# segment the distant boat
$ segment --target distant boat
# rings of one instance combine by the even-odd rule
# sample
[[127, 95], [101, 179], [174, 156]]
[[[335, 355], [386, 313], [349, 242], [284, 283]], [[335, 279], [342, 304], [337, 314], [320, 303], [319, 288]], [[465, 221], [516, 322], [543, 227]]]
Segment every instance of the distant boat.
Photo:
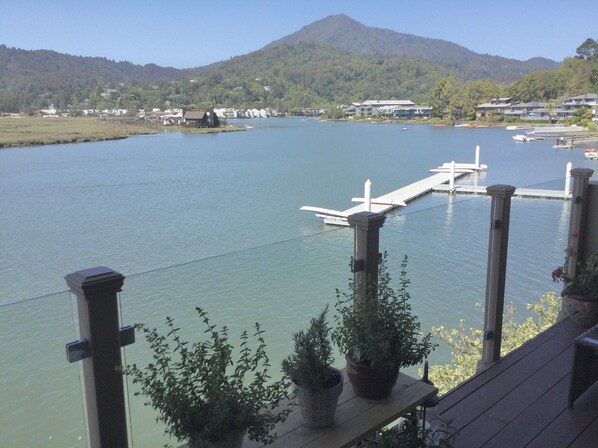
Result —
[[535, 138], [520, 134], [518, 134], [511, 137], [518, 142], [529, 142], [534, 141], [537, 139]]
[[519, 127], [514, 125], [510, 125], [506, 127], [506, 130], [510, 131], [515, 130], [519, 129], [517, 128]]
[[401, 131], [407, 131], [407, 128], [403, 127], [402, 129], [401, 127]]
[[584, 157], [587, 159], [598, 159], [598, 149], [596, 148], [589, 148], [585, 150]]

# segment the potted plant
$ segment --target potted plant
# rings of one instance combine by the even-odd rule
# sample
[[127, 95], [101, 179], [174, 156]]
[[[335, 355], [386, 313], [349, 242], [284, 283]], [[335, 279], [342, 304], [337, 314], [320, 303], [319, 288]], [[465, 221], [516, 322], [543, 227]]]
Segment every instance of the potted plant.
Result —
[[267, 443], [274, 438], [270, 433], [275, 424], [284, 420], [290, 409], [282, 407], [275, 409], [283, 398], [287, 397], [288, 381], [284, 378], [278, 381], [269, 383], [269, 361], [266, 353], [263, 332], [259, 324], [255, 324], [256, 347], [252, 350], [247, 331], [242, 332], [238, 359], [233, 362], [233, 347], [229, 342], [227, 327], [218, 330], [211, 324], [205, 311], [196, 307], [205, 328], [206, 337], [191, 344], [182, 340], [172, 318], [166, 318], [167, 331], [164, 335], [141, 324], [136, 327], [142, 330], [153, 352], [153, 361], [142, 369], [135, 364], [126, 367], [124, 373], [131, 376], [134, 384], [139, 384], [141, 389], [136, 395], [142, 394], [149, 400], [144, 404], [153, 406], [158, 412], [157, 420], [166, 423], [166, 433], [188, 443], [189, 448], [204, 447], [240, 447], [246, 432], [251, 439]]
[[552, 279], [557, 282], [561, 281], [565, 284], [560, 296], [563, 298], [563, 308], [567, 315], [576, 323], [586, 327], [590, 327], [598, 322], [598, 254], [594, 254], [587, 258], [586, 262], [578, 264], [575, 275], [570, 277], [563, 267], [559, 267], [552, 272]]
[[[402, 261], [399, 282], [399, 288], [396, 292], [390, 285], [391, 279], [386, 267], [387, 254], [385, 252], [379, 266], [379, 277], [376, 285], [368, 285], [365, 291], [359, 291], [355, 281], [350, 282], [349, 293], [337, 291], [336, 314], [335, 318], [337, 325], [333, 330], [332, 339], [347, 358], [347, 374], [357, 396], [370, 399], [381, 399], [389, 396], [398, 377], [399, 369], [420, 363], [434, 348], [430, 334], [421, 334], [419, 321], [412, 312], [408, 287], [410, 283], [406, 273], [407, 255]], [[358, 305], [354, 305], [354, 296], [361, 293], [365, 300], [360, 300]]]
[[310, 427], [321, 428], [333, 425], [337, 402], [343, 388], [343, 376], [339, 370], [331, 366], [333, 359], [333, 349], [330, 337], [330, 328], [326, 319], [328, 307], [327, 305], [317, 317], [311, 319], [309, 328], [293, 334], [294, 350], [287, 358], [282, 361], [282, 368], [284, 372], [293, 382], [304, 424]]

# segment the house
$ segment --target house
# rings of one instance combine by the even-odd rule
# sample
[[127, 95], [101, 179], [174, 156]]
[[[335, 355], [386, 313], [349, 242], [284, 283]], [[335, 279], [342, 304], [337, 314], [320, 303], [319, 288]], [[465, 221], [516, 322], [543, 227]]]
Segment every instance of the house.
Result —
[[345, 111], [346, 116], [351, 117], [364, 117], [385, 116], [397, 119], [431, 118], [432, 108], [418, 105], [410, 100], [367, 100], [369, 101], [352, 103]]
[[505, 98], [495, 98], [486, 103], [475, 106], [476, 118], [484, 117], [489, 118], [497, 114], [502, 115], [505, 111], [507, 107], [511, 105], [512, 98], [503, 97]]
[[597, 113], [598, 109], [598, 95], [591, 93], [580, 95], [566, 98], [561, 104], [559, 108], [556, 111], [557, 119], [562, 120], [573, 118], [578, 110], [583, 107], [586, 107], [592, 110], [592, 114], [594, 121], [598, 117]]
[[524, 120], [549, 120], [551, 115], [551, 114], [548, 108], [548, 103], [533, 101], [535, 102], [523, 103], [518, 103], [510, 105], [504, 112], [505, 117], [512, 117]]
[[189, 127], [204, 128], [209, 127], [207, 128], [220, 127], [220, 122], [216, 114], [213, 109], [206, 110], [194, 109], [185, 109], [183, 112], [183, 124]]

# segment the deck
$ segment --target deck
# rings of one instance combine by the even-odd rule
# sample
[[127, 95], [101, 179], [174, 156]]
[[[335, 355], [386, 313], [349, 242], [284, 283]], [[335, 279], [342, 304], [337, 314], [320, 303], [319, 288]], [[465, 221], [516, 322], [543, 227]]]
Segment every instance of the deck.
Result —
[[443, 419], [452, 419], [455, 427], [460, 430], [456, 445], [461, 448], [520, 447], [539, 448], [556, 447], [586, 448], [598, 446], [598, 383], [594, 385], [576, 401], [574, 409], [568, 409], [567, 404], [572, 366], [574, 339], [585, 330], [574, 325], [568, 318], [552, 327], [443, 397], [440, 403], [433, 411]]

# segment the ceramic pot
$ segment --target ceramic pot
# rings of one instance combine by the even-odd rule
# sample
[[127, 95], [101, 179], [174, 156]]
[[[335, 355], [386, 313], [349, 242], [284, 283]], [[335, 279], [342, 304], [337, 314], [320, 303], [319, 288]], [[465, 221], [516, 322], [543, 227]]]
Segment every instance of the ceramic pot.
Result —
[[341, 372], [334, 368], [334, 375], [336, 382], [329, 387], [321, 391], [316, 392], [310, 391], [301, 387], [295, 383], [296, 394], [299, 404], [304, 425], [313, 428], [322, 428], [330, 426], [333, 424], [336, 409], [339, 397], [343, 389], [343, 377]]
[[399, 367], [380, 371], [373, 368], [366, 364], [357, 363], [348, 356], [346, 357], [347, 365], [346, 371], [350, 382], [356, 395], [363, 398], [375, 400], [383, 399], [389, 396], [398, 378], [399, 372]]
[[563, 308], [568, 316], [578, 325], [585, 327], [590, 327], [598, 323], [598, 301], [588, 298], [589, 297], [570, 294], [565, 294], [563, 297]]

